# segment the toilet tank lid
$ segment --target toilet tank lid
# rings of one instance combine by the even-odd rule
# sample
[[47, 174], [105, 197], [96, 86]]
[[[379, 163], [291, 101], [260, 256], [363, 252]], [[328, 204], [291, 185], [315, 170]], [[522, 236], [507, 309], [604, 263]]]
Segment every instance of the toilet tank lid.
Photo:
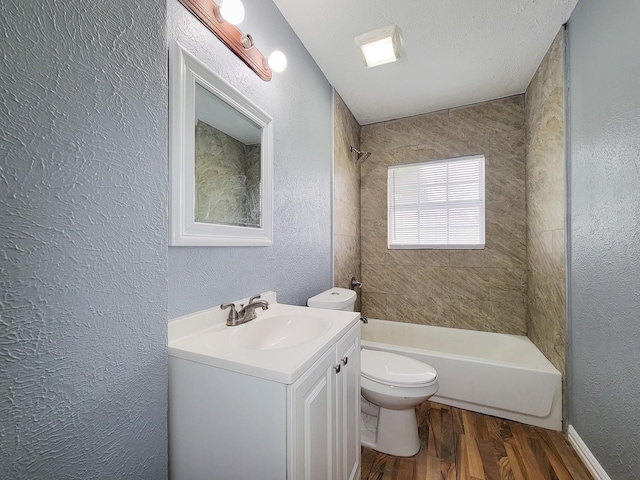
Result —
[[433, 383], [437, 380], [437, 371], [432, 366], [412, 358], [388, 352], [363, 349], [361, 351], [361, 372], [363, 376], [375, 381], [376, 380], [390, 385], [399, 386], [405, 385], [410, 386], [422, 386]]
[[356, 298], [356, 294], [355, 291], [343, 288], [334, 287], [308, 299], [307, 304], [310, 307], [327, 309], [340, 310], [355, 302]]

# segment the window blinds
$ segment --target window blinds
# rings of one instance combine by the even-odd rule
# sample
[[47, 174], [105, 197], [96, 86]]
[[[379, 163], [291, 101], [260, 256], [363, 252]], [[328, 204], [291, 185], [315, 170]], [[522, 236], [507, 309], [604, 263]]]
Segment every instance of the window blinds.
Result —
[[485, 237], [484, 178], [484, 155], [388, 167], [388, 245], [390, 249], [410, 249], [433, 248], [468, 249], [484, 248]]

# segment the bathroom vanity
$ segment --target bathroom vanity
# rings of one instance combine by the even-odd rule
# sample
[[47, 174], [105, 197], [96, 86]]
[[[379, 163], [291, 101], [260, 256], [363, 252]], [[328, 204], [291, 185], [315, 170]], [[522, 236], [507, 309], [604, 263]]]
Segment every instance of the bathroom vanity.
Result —
[[261, 295], [269, 304], [268, 310], [258, 312], [258, 318], [242, 325], [230, 327], [225, 325], [226, 312], [216, 308], [175, 319], [169, 323], [169, 400], [170, 472], [172, 480], [222, 479], [226, 480], [255, 478], [280, 480], [323, 479], [356, 480], [360, 474], [360, 329], [359, 314], [355, 312], [334, 311], [278, 304], [274, 292]]

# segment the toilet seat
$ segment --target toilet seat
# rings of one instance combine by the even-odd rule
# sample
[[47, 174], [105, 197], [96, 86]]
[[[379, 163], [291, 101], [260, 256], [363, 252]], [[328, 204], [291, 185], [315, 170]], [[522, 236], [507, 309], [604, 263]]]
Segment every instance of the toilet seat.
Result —
[[364, 378], [391, 386], [408, 388], [415, 387], [424, 387], [433, 384], [437, 382], [437, 371], [431, 366], [415, 359], [387, 352], [373, 350], [361, 349], [361, 373]]

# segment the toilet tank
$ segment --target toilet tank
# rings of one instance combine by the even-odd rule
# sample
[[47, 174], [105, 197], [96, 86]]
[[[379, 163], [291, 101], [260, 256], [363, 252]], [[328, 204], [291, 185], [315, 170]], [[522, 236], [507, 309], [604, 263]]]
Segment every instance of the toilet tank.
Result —
[[309, 307], [335, 310], [354, 311], [354, 307], [356, 299], [356, 292], [345, 288], [334, 287], [308, 299], [307, 304]]

